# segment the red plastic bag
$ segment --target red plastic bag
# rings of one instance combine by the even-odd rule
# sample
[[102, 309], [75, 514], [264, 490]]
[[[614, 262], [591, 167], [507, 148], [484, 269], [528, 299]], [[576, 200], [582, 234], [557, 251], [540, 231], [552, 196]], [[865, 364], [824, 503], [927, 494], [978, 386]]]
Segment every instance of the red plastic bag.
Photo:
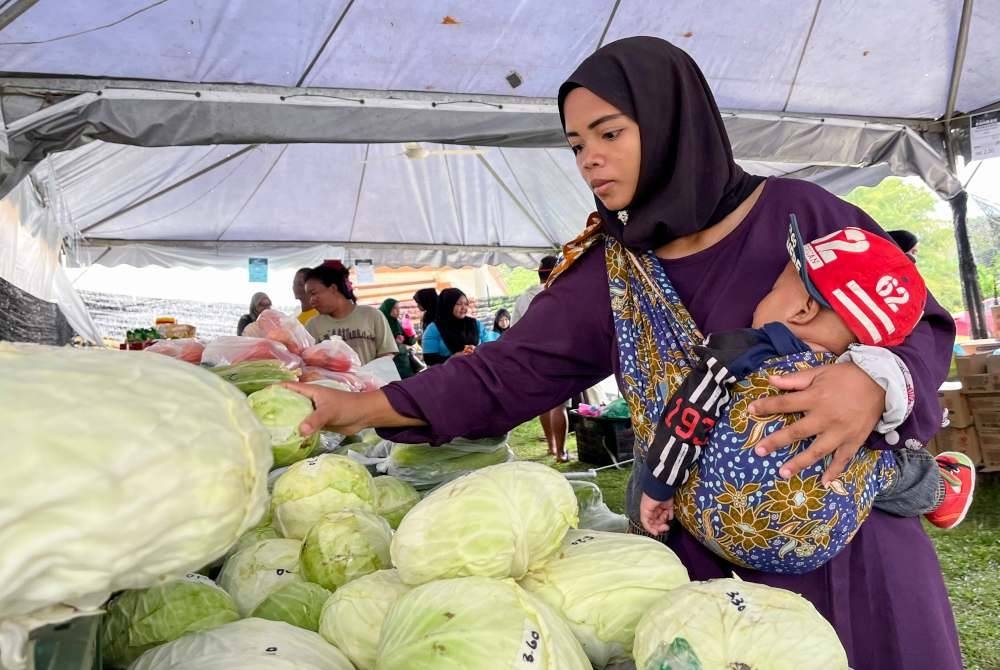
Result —
[[361, 360], [355, 351], [339, 336], [334, 336], [329, 339], [306, 349], [300, 354], [306, 366], [313, 366], [337, 372], [347, 372], [361, 367]]
[[317, 367], [305, 367], [299, 381], [304, 382], [331, 380], [346, 385], [351, 391], [359, 392], [379, 390], [379, 381], [375, 376], [368, 372], [360, 369], [349, 372], [339, 372]]
[[292, 353], [281, 343], [268, 339], [239, 336], [223, 336], [212, 341], [206, 346], [202, 355], [202, 362], [213, 367], [231, 365], [247, 361], [264, 360], [278, 360], [288, 369], [297, 369], [302, 367], [302, 361], [300, 357]]
[[293, 354], [300, 355], [303, 350], [315, 344], [315, 340], [296, 317], [290, 317], [277, 310], [267, 309], [260, 313], [256, 321], [246, 326], [243, 332], [243, 336], [250, 337], [264, 338], [282, 343]]
[[156, 353], [194, 364], [200, 364], [205, 346], [203, 343], [196, 339], [190, 338], [184, 339], [158, 340], [143, 351]]

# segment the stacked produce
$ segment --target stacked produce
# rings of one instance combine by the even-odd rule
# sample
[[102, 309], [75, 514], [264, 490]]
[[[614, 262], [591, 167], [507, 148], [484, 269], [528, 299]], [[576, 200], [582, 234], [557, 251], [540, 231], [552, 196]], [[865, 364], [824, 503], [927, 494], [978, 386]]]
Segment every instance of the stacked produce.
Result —
[[[308, 456], [316, 442], [297, 433], [311, 403], [273, 384], [247, 395], [215, 374], [162, 356], [0, 345], [6, 376], [0, 377], [0, 403], [16, 443], [33, 445], [0, 471], [0, 510], [24, 510], [0, 526], [0, 630], [21, 631], [19, 640], [0, 636], [4, 668], [25, 667], [25, 634], [37, 625], [103, 609], [102, 644], [107, 669], [144, 670], [282, 669], [363, 670], [481, 669], [586, 670], [635, 661], [639, 670], [766, 670], [805, 667], [845, 670], [847, 661], [832, 629], [805, 600], [791, 593], [729, 579], [692, 585], [673, 552], [649, 538], [579, 529], [581, 511], [607, 510], [591, 486], [571, 485], [562, 474], [542, 464], [516, 461], [447, 471], [430, 447], [403, 451], [410, 474], [434, 471], [451, 479], [423, 495], [405, 478], [372, 475], [367, 466], [343, 454]], [[295, 462], [275, 473], [270, 499], [264, 485], [274, 456]], [[464, 453], [479, 455], [508, 447], [502, 440]], [[56, 409], [60, 430], [49, 427]]]

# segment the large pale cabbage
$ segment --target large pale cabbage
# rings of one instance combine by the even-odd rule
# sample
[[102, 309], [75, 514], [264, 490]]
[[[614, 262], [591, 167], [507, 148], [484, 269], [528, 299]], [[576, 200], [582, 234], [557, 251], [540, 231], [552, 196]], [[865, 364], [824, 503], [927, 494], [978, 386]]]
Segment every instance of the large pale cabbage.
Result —
[[221, 557], [243, 532], [254, 526], [264, 513], [266, 474], [272, 463], [269, 437], [238, 390], [211, 373], [168, 357], [104, 350], [60, 348], [0, 343], [0, 421], [3, 425], [3, 465], [0, 469], [0, 625], [11, 642], [0, 645], [3, 661], [12, 667], [24, 662], [22, 643], [29, 628], [97, 609], [113, 591], [151, 587], [166, 577], [180, 577]]
[[124, 668], [146, 651], [158, 645], [174, 640], [187, 633], [208, 629], [239, 620], [240, 616], [231, 597], [207, 577], [192, 573], [184, 578], [146, 589], [126, 591], [117, 596], [106, 608], [106, 613], [102, 621], [102, 649], [105, 663], [108, 668]]
[[144, 653], [128, 670], [355, 670], [349, 660], [335, 647], [324, 640], [316, 633], [282, 622], [249, 618], [206, 631], [190, 634]]
[[641, 619], [636, 630], [633, 654], [639, 670], [788, 670], [819, 668], [826, 670], [848, 670], [846, 654], [833, 628], [807, 600], [792, 592], [734, 579], [720, 579], [686, 584], [668, 592]]
[[261, 541], [242, 550], [227, 559], [219, 576], [219, 585], [232, 596], [241, 615], [248, 616], [272, 592], [289, 582], [302, 581], [302, 577], [299, 573], [299, 555], [302, 545], [301, 541], [289, 539], [271, 539]]
[[577, 524], [578, 512], [576, 497], [564, 476], [553, 469], [537, 463], [513, 462], [484, 468], [449, 483], [434, 491], [415, 506], [403, 519], [392, 541], [391, 558], [404, 582], [415, 585], [438, 579], [463, 576], [478, 576], [520, 579], [528, 571], [539, 567], [557, 550], [568, 529]]
[[318, 432], [306, 438], [299, 432], [299, 424], [312, 413], [314, 408], [311, 400], [302, 395], [278, 385], [272, 385], [255, 392], [248, 397], [251, 408], [270, 433], [275, 467], [283, 467], [302, 460], [310, 456], [316, 448], [319, 436]]
[[285, 622], [308, 630], [317, 631], [322, 610], [331, 593], [317, 584], [303, 581], [291, 581], [271, 592], [254, 610], [251, 616], [258, 618]]
[[376, 493], [375, 507], [378, 514], [387, 520], [393, 529], [397, 528], [403, 517], [421, 498], [420, 494], [408, 483], [394, 477], [386, 475], [374, 478]]
[[304, 539], [310, 528], [326, 514], [351, 509], [373, 511], [376, 493], [373, 479], [364, 466], [344, 456], [333, 454], [324, 454], [292, 465], [275, 481], [272, 496], [272, 506], [275, 526], [285, 538]]
[[376, 670], [489, 670], [496, 668], [511, 668], [521, 670], [590, 670], [591, 664], [567, 625], [552, 609], [510, 580], [497, 580], [478, 577], [470, 577], [430, 582], [399, 598], [383, 624], [377, 655]]
[[389, 548], [392, 532], [387, 522], [373, 513], [361, 510], [347, 510], [326, 515], [310, 529], [302, 546], [300, 562], [303, 577], [332, 591], [354, 579], [391, 566]]
[[371, 670], [375, 667], [378, 642], [383, 623], [391, 607], [412, 588], [401, 581], [396, 570], [381, 570], [352, 581], [337, 589], [324, 606], [320, 621], [319, 633], [346, 654], [358, 670]]
[[563, 615], [595, 667], [603, 668], [610, 663], [631, 658], [636, 625], [646, 610], [661, 600], [666, 592], [688, 582], [687, 571], [671, 550], [651, 538], [608, 532], [569, 530], [559, 550], [543, 567], [529, 573], [520, 581], [521, 586], [541, 599]]
[[230, 551], [230, 555], [237, 553], [256, 544], [265, 540], [280, 539], [278, 532], [271, 526], [260, 526], [249, 530], [241, 536]]

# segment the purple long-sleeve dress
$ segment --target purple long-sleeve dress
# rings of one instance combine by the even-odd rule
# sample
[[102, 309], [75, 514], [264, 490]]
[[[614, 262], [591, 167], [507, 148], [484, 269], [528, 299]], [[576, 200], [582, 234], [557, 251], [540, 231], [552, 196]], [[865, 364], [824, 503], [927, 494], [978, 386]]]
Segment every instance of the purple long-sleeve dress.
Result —
[[[458, 436], [478, 437], [499, 434], [537, 415], [619, 369], [603, 250], [589, 251], [572, 269], [536, 298], [527, 314], [496, 343], [385, 389], [391, 405], [401, 414], [426, 420], [428, 427], [386, 432], [394, 441], [442, 443]], [[741, 578], [791, 590], [807, 597], [836, 628], [855, 670], [958, 670], [962, 665], [954, 620], [935, 551], [918, 518], [898, 518], [873, 510], [849, 546], [823, 568], [804, 575], [776, 575], [732, 566], [702, 546], [682, 528], [672, 533], [668, 542], [689, 570], [692, 579], [701, 580], [738, 574]], [[711, 248], [679, 260], [661, 261], [670, 279], [703, 333], [748, 327], [754, 310], [789, 260], [785, 247], [788, 213], [795, 212], [804, 237], [809, 240], [849, 225], [878, 230], [876, 224], [859, 210], [810, 183], [793, 180], [769, 179], [759, 200], [739, 227]], [[918, 395], [912, 416], [900, 429], [901, 445], [912, 439], [925, 444], [940, 425], [936, 389], [947, 373], [954, 330], [951, 318], [931, 299], [922, 324], [895, 352], [909, 365]]]

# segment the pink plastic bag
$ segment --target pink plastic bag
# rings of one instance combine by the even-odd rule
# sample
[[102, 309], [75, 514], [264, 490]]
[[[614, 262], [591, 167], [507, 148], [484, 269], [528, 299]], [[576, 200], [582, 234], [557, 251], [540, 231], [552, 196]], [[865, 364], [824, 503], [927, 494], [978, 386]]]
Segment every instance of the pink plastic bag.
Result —
[[268, 339], [240, 336], [224, 336], [211, 341], [205, 348], [202, 354], [202, 362], [213, 367], [235, 364], [248, 361], [263, 360], [278, 360], [288, 369], [297, 369], [302, 367], [302, 361], [300, 357], [292, 353], [281, 343]]
[[300, 355], [303, 350], [315, 344], [315, 340], [296, 317], [290, 317], [277, 310], [267, 309], [260, 313], [256, 321], [246, 326], [243, 332], [243, 336], [250, 337], [264, 338], [282, 343], [293, 354]]
[[337, 372], [347, 372], [361, 367], [361, 360], [355, 351], [339, 336], [333, 336], [332, 338], [305, 349], [301, 354], [305, 365], [317, 367]]
[[195, 364], [200, 364], [205, 346], [203, 343], [196, 339], [190, 338], [185, 339], [159, 340], [145, 349], [144, 351], [156, 353], [168, 356], [183, 361]]
[[349, 372], [339, 372], [317, 367], [305, 367], [299, 381], [306, 382], [325, 380], [331, 380], [344, 384], [355, 392], [373, 391], [379, 389], [379, 383], [377, 378], [369, 372], [360, 369]]

